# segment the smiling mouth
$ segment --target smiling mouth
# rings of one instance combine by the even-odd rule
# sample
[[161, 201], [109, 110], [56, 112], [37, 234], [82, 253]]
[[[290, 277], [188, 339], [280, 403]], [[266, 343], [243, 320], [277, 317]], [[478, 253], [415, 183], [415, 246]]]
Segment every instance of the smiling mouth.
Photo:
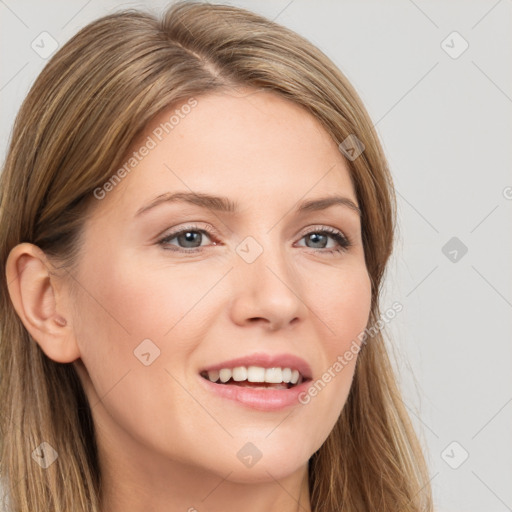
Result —
[[250, 366], [246, 367], [227, 368], [216, 370], [204, 371], [200, 373], [201, 377], [213, 383], [218, 384], [231, 386], [246, 387], [256, 389], [281, 389], [286, 390], [294, 387], [309, 379], [305, 379], [298, 370], [290, 368], [269, 368]]

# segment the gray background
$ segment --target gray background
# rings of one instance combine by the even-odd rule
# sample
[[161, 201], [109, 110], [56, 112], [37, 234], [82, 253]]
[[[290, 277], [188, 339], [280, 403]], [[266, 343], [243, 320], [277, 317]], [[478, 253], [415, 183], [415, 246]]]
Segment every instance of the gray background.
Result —
[[[377, 127], [394, 176], [399, 202], [399, 237], [387, 277], [382, 310], [399, 300], [405, 308], [386, 328], [392, 342], [406, 403], [427, 453], [438, 512], [512, 511], [512, 457], [511, 314], [512, 302], [511, 255], [512, 194], [511, 155], [512, 127], [512, 1], [361, 1], [311, 1], [301, 0], [266, 2], [238, 1], [226, 2], [259, 12], [299, 32], [321, 48], [342, 70], [358, 90]], [[33, 80], [47, 62], [30, 46], [45, 30], [61, 45], [89, 21], [121, 8], [142, 7], [158, 13], [167, 2], [121, 2], [113, 0], [29, 1], [0, 0], [0, 157], [3, 161], [14, 117]], [[466, 40], [469, 47], [460, 56]]]

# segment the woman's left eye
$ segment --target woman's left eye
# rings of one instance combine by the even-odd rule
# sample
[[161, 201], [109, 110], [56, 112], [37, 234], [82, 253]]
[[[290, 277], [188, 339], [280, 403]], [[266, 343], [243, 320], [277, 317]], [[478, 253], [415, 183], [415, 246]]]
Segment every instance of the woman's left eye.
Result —
[[[305, 238], [308, 241], [321, 246], [319, 247], [310, 247], [310, 248], [319, 250], [322, 252], [333, 253], [345, 251], [352, 245], [351, 241], [347, 237], [337, 230], [322, 228], [324, 229], [309, 232], [301, 238], [301, 240]], [[334, 247], [327, 247], [329, 238], [335, 241]]]
[[[204, 236], [210, 239], [213, 235], [203, 229], [189, 227], [170, 234], [159, 240], [158, 243], [166, 249], [186, 253], [195, 253], [207, 244], [203, 244]], [[306, 239], [306, 243], [311, 243], [315, 246], [305, 245], [300, 245], [325, 253], [335, 253], [345, 251], [352, 245], [349, 239], [338, 230], [323, 228], [308, 233], [302, 236], [300, 240]], [[334, 245], [329, 246], [329, 239], [334, 241]], [[178, 247], [172, 242], [177, 241]], [[211, 245], [218, 245], [214, 241]]]

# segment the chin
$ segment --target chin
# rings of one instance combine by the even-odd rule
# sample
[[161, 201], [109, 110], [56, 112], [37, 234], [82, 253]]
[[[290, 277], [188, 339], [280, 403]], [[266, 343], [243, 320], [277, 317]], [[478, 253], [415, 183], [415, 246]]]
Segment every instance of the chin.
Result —
[[240, 464], [235, 465], [223, 475], [224, 477], [231, 471], [227, 480], [232, 482], [241, 484], [256, 483], [275, 482], [275, 480], [281, 480], [299, 471], [304, 468], [308, 461], [298, 460], [286, 460], [273, 458], [264, 462], [262, 459], [250, 468], [240, 467]]
[[298, 440], [292, 442], [281, 442], [277, 436], [272, 443], [262, 435], [261, 442], [253, 438], [249, 440], [232, 440], [222, 453], [214, 454], [206, 469], [217, 474], [223, 479], [228, 475], [227, 480], [237, 483], [251, 483], [275, 481], [285, 478], [304, 468], [314, 451], [304, 453], [304, 444]]

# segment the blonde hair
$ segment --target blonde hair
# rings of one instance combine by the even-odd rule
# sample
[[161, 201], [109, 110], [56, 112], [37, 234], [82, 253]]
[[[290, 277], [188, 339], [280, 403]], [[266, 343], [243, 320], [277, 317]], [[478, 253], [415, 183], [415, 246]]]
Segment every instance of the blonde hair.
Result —
[[[396, 202], [390, 173], [380, 144], [364, 106], [347, 79], [321, 51], [294, 32], [249, 11], [229, 6], [181, 1], [170, 7], [161, 20], [139, 11], [126, 11], [103, 17], [86, 26], [54, 55], [37, 79], [18, 113], [0, 183], [0, 258], [4, 269], [9, 252], [18, 243], [31, 242], [71, 273], [80, 247], [83, 222], [93, 199], [92, 192], [112, 177], [134, 139], [154, 116], [164, 108], [203, 94], [231, 87], [253, 87], [271, 91], [299, 105], [318, 119], [337, 144], [354, 134], [366, 147], [356, 160], [346, 159], [362, 215], [362, 235], [366, 265], [373, 285], [369, 326], [380, 318], [379, 295], [383, 275], [392, 250], [396, 218]], [[0, 300], [0, 440], [0, 472], [11, 511], [97, 512], [101, 510], [101, 482], [90, 406], [72, 364], [60, 364], [48, 358], [30, 336], [14, 310], [3, 273]], [[309, 477], [312, 510], [316, 512], [392, 512], [431, 512], [432, 502], [428, 474], [421, 448], [401, 399], [380, 331], [365, 343], [359, 355], [349, 396], [337, 423], [322, 447], [310, 458]], [[59, 460], [43, 471], [34, 461], [30, 453], [44, 441], [57, 448]]]

